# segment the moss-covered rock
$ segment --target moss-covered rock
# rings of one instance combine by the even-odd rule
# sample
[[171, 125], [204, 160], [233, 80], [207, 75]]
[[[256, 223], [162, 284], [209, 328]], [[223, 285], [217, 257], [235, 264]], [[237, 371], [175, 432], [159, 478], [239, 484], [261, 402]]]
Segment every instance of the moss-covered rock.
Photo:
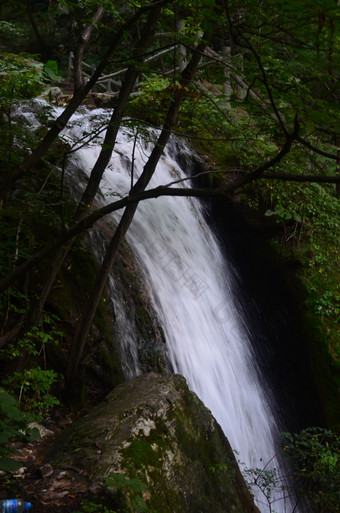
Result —
[[[258, 511], [243, 481], [230, 447], [221, 429], [208, 410], [194, 393], [190, 392], [183, 377], [176, 375], [162, 375], [150, 373], [140, 376], [117, 387], [88, 415], [80, 419], [54, 439], [45, 458], [56, 468], [75, 469], [88, 476], [92, 490], [98, 492], [109, 475], [113, 476], [108, 489], [111, 499], [110, 508], [120, 511], [134, 511], [135, 500], [144, 502], [150, 511], [160, 513], [224, 512], [245, 513]], [[217, 466], [224, 469], [218, 472], [213, 471]], [[142, 483], [146, 486], [135, 486]]]

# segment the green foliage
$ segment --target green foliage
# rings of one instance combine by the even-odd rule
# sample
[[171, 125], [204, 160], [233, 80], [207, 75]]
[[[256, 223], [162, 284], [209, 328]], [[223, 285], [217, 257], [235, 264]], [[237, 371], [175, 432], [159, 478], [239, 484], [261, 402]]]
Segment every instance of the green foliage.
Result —
[[212, 466], [208, 469], [211, 470], [213, 473], [217, 472], [221, 472], [228, 471], [229, 469], [229, 465], [227, 464], [218, 463], [218, 464]]
[[217, 474], [223, 473], [227, 473], [229, 478], [234, 479], [235, 479], [236, 474], [235, 467], [235, 461], [233, 461], [228, 457], [226, 457], [225, 462], [226, 463], [218, 463], [209, 467], [209, 471], [210, 470], [214, 473], [219, 473]]
[[9, 456], [14, 454], [15, 452], [9, 445], [10, 442], [16, 439], [22, 439], [24, 438], [30, 441], [40, 436], [37, 429], [29, 429], [27, 426], [32, 419], [30, 415], [19, 410], [17, 405], [17, 401], [4, 389], [0, 387], [0, 469], [7, 472], [17, 470], [22, 464]]
[[[39, 94], [43, 86], [42, 64], [33, 59], [20, 54], [16, 55], [3, 52], [0, 56], [0, 136], [1, 140], [0, 151], [0, 188], [2, 183], [9, 179], [12, 171], [16, 170], [25, 154], [27, 154], [27, 150], [36, 144], [36, 134], [33, 133], [29, 121], [24, 116], [18, 117], [15, 112], [14, 105], [16, 103], [35, 96]], [[1, 211], [1, 217], [5, 213]]]
[[[258, 103], [253, 97], [248, 97], [246, 107], [249, 113], [257, 114], [259, 119], [275, 113], [274, 103], [283, 115], [286, 122], [291, 125], [295, 114], [301, 114], [304, 128], [311, 132], [316, 126], [331, 129], [336, 121], [339, 104], [337, 68], [338, 70], [339, 54], [338, 18], [336, 14], [336, 1], [327, 7], [325, 2], [316, 7], [314, 2], [279, 2], [275, 0], [268, 0], [260, 10], [258, 5], [250, 0], [231, 2], [229, 6], [229, 16], [240, 45], [249, 50], [246, 54], [242, 65], [246, 75], [248, 83], [255, 84], [256, 90], [263, 98], [268, 98], [268, 89], [270, 88], [271, 101], [265, 109], [257, 109]], [[285, 34], [277, 37], [281, 27], [285, 27]], [[266, 128], [273, 131], [275, 124], [269, 123]], [[239, 16], [240, 10], [244, 9], [243, 15]], [[262, 67], [259, 71], [259, 61]]]
[[0, 98], [2, 102], [15, 99], [20, 99], [31, 98], [37, 95], [41, 91], [42, 85], [42, 69], [43, 65], [29, 56], [6, 53], [2, 53], [0, 56], [1, 61], [0, 66]]
[[116, 510], [110, 509], [104, 505], [102, 504], [101, 503], [99, 498], [98, 502], [87, 500], [83, 500], [82, 503], [81, 507], [81, 511], [73, 511], [73, 513], [116, 513]]
[[[8, 374], [3, 383], [11, 393], [17, 395], [19, 405], [23, 410], [31, 413], [35, 418], [40, 419], [44, 417], [53, 407], [59, 404], [59, 400], [55, 396], [51, 394], [51, 390], [59, 375], [53, 369], [46, 369], [46, 346], [53, 344], [57, 345], [64, 334], [57, 327], [58, 319], [54, 316], [45, 315], [39, 323], [18, 340], [8, 344], [5, 348], [0, 350], [0, 358], [3, 362], [12, 360], [19, 361], [24, 359], [25, 363], [25, 369], [21, 372], [13, 372]], [[41, 359], [44, 363], [44, 370], [38, 363]]]
[[147, 505], [142, 496], [143, 492], [147, 490], [147, 486], [138, 478], [130, 478], [124, 474], [115, 473], [111, 472], [105, 482], [106, 486], [113, 488], [122, 493], [136, 513], [142, 513], [149, 512], [150, 510]]
[[46, 82], [50, 82], [62, 80], [58, 73], [58, 63], [54, 60], [48, 60], [45, 64], [44, 62], [43, 71], [43, 77]]
[[25, 352], [30, 356], [34, 357], [41, 354], [45, 355], [46, 345], [48, 343], [57, 345], [63, 336], [63, 333], [58, 328], [56, 324], [59, 319], [55, 316], [46, 314], [41, 320], [38, 325], [32, 327], [30, 331], [26, 332], [24, 336], [14, 343], [10, 343], [5, 349], [0, 350], [0, 357], [4, 357], [7, 359], [12, 359], [20, 357]]
[[49, 393], [53, 384], [57, 380], [58, 374], [52, 370], [43, 370], [39, 365], [23, 372], [15, 372], [3, 382], [10, 390], [18, 394], [20, 405], [22, 402], [24, 410], [32, 413], [36, 419], [40, 419], [47, 415], [50, 409], [59, 404], [59, 400], [54, 396]]
[[284, 222], [294, 220], [292, 221], [301, 222], [302, 220], [300, 214], [298, 214], [294, 208], [288, 209], [284, 207], [281, 203], [278, 203], [275, 207], [275, 209], [273, 210], [268, 209], [265, 213], [266, 216], [275, 216], [276, 220], [279, 224]]
[[335, 513], [340, 512], [340, 437], [335, 433], [330, 430], [316, 427], [310, 427], [296, 434], [287, 433], [283, 434], [283, 449], [284, 453], [294, 466], [294, 472], [297, 477], [301, 487], [301, 493], [305, 494], [313, 511], [317, 513]]
[[[333, 186], [314, 183], [304, 184], [276, 181], [264, 181], [259, 190], [259, 195], [250, 200], [251, 204], [265, 212], [266, 216], [273, 216], [283, 229], [283, 236], [280, 241], [282, 250], [288, 257], [298, 258], [303, 265], [299, 271], [307, 294], [307, 300], [309, 308], [328, 328], [327, 347], [336, 360], [340, 357], [340, 349], [336, 332], [336, 328], [339, 318], [339, 305], [340, 293], [337, 266], [339, 259], [338, 253], [340, 220], [339, 215], [339, 200]], [[281, 168], [286, 169], [282, 164]]]
[[190, 132], [198, 135], [201, 134], [210, 133], [211, 140], [223, 136], [227, 139], [231, 132], [234, 120], [234, 115], [231, 113], [225, 117], [216, 110], [216, 104], [220, 106], [221, 102], [215, 99], [213, 103], [210, 99], [203, 95], [197, 90], [191, 89], [189, 97], [182, 103], [180, 121], [185, 124], [186, 129]]
[[0, 36], [1, 38], [5, 38], [9, 36], [19, 36], [21, 32], [20, 30], [16, 28], [14, 24], [3, 20], [1, 20], [0, 23]]
[[275, 513], [273, 504], [280, 500], [284, 500], [286, 493], [286, 487], [282, 484], [281, 479], [276, 469], [269, 469], [265, 467], [263, 468], [257, 468], [249, 469], [247, 468], [243, 470], [245, 481], [251, 493], [254, 493], [260, 491], [261, 503], [264, 499], [271, 513]]
[[140, 89], [141, 94], [130, 102], [128, 109], [128, 113], [132, 116], [153, 123], [151, 124], [160, 125], [164, 119], [169, 99], [171, 98], [172, 92], [171, 80], [167, 78], [163, 78], [152, 73], [143, 83]]
[[23, 35], [23, 30], [17, 27], [15, 23], [9, 22], [10, 21], [0, 20], [0, 44], [2, 48], [6, 48], [8, 45], [12, 46], [14, 42], [22, 41]]

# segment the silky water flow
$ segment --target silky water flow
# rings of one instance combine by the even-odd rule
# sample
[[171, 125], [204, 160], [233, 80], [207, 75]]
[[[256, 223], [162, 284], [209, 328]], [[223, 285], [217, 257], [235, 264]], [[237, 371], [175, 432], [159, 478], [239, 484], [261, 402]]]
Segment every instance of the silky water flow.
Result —
[[[217, 240], [205, 221], [204, 208], [198, 199], [165, 196], [141, 202], [126, 238], [141, 267], [144, 279], [165, 335], [168, 355], [173, 371], [184, 376], [189, 386], [211, 411], [226, 435], [243, 470], [259, 468], [267, 470], [277, 469], [279, 485], [287, 483], [284, 475], [287, 471], [277, 457], [279, 435], [283, 428], [272, 413], [275, 409], [275, 397], [267, 390], [266, 381], [261, 376], [244, 324], [243, 315], [233, 298], [233, 278], [235, 271], [222, 254]], [[128, 193], [131, 186], [131, 173], [135, 184], [152, 149], [152, 143], [145, 141], [145, 135], [136, 140], [132, 130], [127, 128], [120, 131], [111, 160], [102, 180], [98, 200], [100, 204], [106, 204]], [[109, 114], [104, 110], [98, 109], [75, 114], [61, 137], [80, 147], [75, 153], [67, 173], [77, 182], [85, 182], [100, 152], [103, 133], [86, 145], [80, 140], [106, 120]], [[112, 277], [110, 285], [122, 342], [122, 356], [126, 355], [123, 371], [128, 379], [140, 373], [135, 337]], [[170, 139], [148, 188], [187, 178], [175, 159], [176, 152], [190, 153], [183, 143]], [[273, 491], [269, 502], [263, 493], [254, 486], [255, 501], [262, 512], [294, 513], [294, 501], [285, 490]], [[111, 222], [117, 224], [121, 213], [111, 215]], [[175, 186], [189, 187], [188, 181], [182, 181]], [[148, 139], [154, 139], [156, 134], [148, 133]]]

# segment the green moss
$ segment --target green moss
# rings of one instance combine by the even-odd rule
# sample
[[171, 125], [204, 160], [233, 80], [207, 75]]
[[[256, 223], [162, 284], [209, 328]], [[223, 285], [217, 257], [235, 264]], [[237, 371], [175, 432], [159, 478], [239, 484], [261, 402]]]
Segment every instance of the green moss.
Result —
[[99, 362], [103, 368], [106, 372], [107, 380], [111, 389], [116, 386], [124, 380], [122, 372], [121, 363], [116, 348], [111, 346], [107, 347], [101, 344], [98, 351], [98, 358]]
[[114, 268], [116, 283], [125, 306], [126, 314], [131, 324], [135, 326], [135, 332], [138, 348], [138, 357], [139, 363], [143, 372], [155, 371], [160, 373], [165, 371], [167, 367], [167, 363], [165, 351], [165, 338], [160, 326], [144, 284], [140, 277], [140, 272], [135, 262], [131, 249], [123, 244]]
[[[49, 303], [57, 312], [60, 317], [71, 323], [78, 318], [82, 309], [90, 298], [90, 294], [95, 282], [97, 274], [99, 270], [99, 266], [94, 257], [90, 252], [78, 244], [72, 250], [58, 276], [57, 283], [57, 287], [53, 290], [49, 299]], [[104, 294], [99, 303], [94, 320], [94, 324], [99, 328], [102, 337], [106, 338], [112, 336], [112, 321], [108, 314], [107, 307], [107, 298]]]
[[138, 305], [137, 308], [137, 312], [136, 312], [139, 322], [142, 326], [150, 322], [150, 316], [144, 305]]
[[154, 466], [158, 466], [159, 462], [159, 455], [157, 450], [152, 447], [153, 442], [149, 438], [145, 439], [137, 439], [133, 440], [131, 444], [128, 448], [124, 450], [124, 456], [132, 461], [134, 465], [141, 468], [149, 465]]
[[[234, 463], [233, 455], [220, 428], [214, 422], [210, 414], [196, 396], [188, 391], [184, 379], [178, 375], [163, 376], [149, 373], [124, 383], [111, 392], [104, 401], [85, 417], [79, 419], [57, 437], [53, 449], [58, 445], [57, 453], [49, 452], [46, 458], [55, 466], [85, 469], [88, 473], [93, 486], [101, 485], [106, 476], [115, 475], [109, 489], [113, 503], [123, 511], [134, 513], [132, 500], [138, 492], [152, 513], [169, 513], [185, 511], [205, 513], [225, 511], [225, 504], [230, 504], [230, 511], [237, 513], [252, 511], [249, 498], [249, 508], [243, 506], [238, 478], [228, 470], [214, 473], [210, 467]], [[145, 482], [147, 489], [137, 492], [135, 483]]]

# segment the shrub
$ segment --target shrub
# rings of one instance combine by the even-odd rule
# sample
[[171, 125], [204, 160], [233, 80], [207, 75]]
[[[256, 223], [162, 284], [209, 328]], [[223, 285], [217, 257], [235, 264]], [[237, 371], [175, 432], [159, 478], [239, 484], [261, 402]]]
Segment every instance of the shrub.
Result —
[[0, 387], [0, 469], [7, 472], [16, 470], [21, 467], [21, 463], [8, 456], [16, 453], [9, 445], [10, 442], [16, 439], [28, 438], [29, 442], [30, 441], [40, 436], [37, 429], [29, 429], [27, 426], [32, 419], [30, 415], [19, 410], [16, 400], [4, 389]]

